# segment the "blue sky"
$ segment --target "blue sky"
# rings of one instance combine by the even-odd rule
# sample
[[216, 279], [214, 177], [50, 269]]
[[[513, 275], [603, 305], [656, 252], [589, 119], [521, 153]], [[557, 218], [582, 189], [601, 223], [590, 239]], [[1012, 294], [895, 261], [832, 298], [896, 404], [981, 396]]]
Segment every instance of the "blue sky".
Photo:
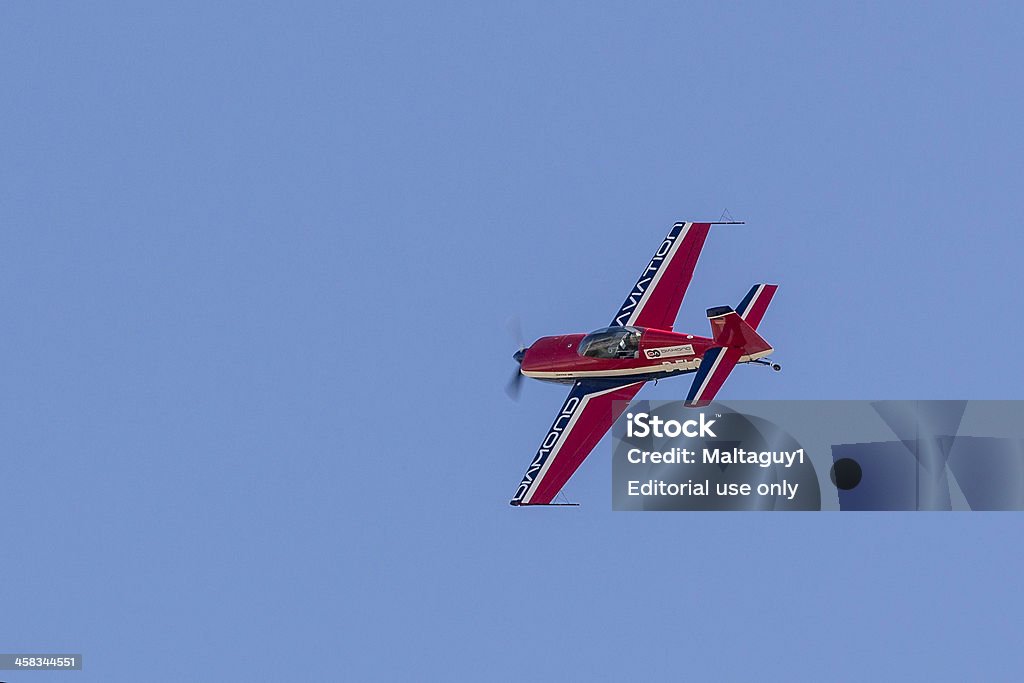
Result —
[[[216, 4], [186, 3], [5, 3], [0, 11], [0, 388], [2, 548], [0, 650], [81, 651], [87, 665], [79, 680], [575, 679], [680, 678], [747, 680], [1005, 679], [1021, 668], [1018, 514], [615, 514], [610, 511], [610, 445], [604, 441], [566, 488], [577, 509], [517, 510], [506, 505], [565, 390], [531, 382], [515, 404], [502, 391], [514, 367], [505, 321], [519, 314], [528, 338], [605, 326], [673, 220], [717, 218], [725, 208], [749, 224], [712, 232], [676, 327], [706, 333], [705, 307], [736, 303], [755, 281], [782, 285], [761, 329], [786, 369], [738, 368], [720, 398], [1019, 398], [1022, 375], [1012, 345], [1024, 336], [1018, 278], [1022, 175], [1021, 11], [1014, 3], [675, 4], [515, 3]], [[644, 389], [644, 398], [681, 399], [688, 385], [683, 379]], [[70, 680], [72, 674], [33, 674], [33, 680]]]

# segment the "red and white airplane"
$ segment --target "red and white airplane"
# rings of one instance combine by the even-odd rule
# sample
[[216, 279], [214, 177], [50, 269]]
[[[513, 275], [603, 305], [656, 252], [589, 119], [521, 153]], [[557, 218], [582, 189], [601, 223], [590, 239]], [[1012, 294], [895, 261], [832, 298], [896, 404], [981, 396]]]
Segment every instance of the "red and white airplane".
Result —
[[590, 333], [543, 337], [513, 355], [520, 367], [510, 388], [517, 389], [522, 376], [573, 386], [510, 503], [514, 505], [549, 505], [570, 478], [646, 382], [696, 372], [685, 402], [691, 407], [709, 404], [737, 363], [756, 362], [780, 370], [782, 366], [762, 360], [775, 349], [755, 331], [777, 289], [777, 284], [755, 284], [735, 309], [724, 306], [707, 309], [712, 334], [710, 338], [671, 330], [712, 223], [675, 223], [608, 326]]

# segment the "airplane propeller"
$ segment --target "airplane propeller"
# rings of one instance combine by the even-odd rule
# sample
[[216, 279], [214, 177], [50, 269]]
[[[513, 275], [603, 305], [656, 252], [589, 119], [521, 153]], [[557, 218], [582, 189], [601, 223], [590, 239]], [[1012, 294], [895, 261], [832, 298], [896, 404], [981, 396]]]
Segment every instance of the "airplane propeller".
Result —
[[520, 369], [517, 368], [506, 387], [506, 392], [509, 397], [514, 400], [518, 400], [520, 392], [523, 375], [521, 373]]
[[506, 393], [512, 400], [518, 400], [521, 389], [523, 376], [521, 373], [521, 366], [527, 347], [524, 341], [522, 330], [521, 322], [518, 316], [513, 316], [507, 322], [507, 329], [519, 348], [513, 355], [513, 358], [516, 362], [518, 366], [515, 373], [506, 386]]
[[513, 339], [519, 349], [525, 349], [526, 346], [522, 329], [521, 318], [517, 315], [512, 315], [506, 322], [506, 328], [509, 334]]

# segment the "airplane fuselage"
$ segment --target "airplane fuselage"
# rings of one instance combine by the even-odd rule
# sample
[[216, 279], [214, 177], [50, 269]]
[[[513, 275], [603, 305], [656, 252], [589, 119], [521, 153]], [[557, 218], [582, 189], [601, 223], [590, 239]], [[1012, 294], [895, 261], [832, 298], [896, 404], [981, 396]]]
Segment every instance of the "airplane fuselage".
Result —
[[[700, 365], [701, 358], [710, 347], [718, 345], [712, 338], [678, 332], [648, 328], [637, 328], [640, 333], [638, 346], [632, 353], [633, 357], [601, 358], [582, 355], [579, 347], [587, 334], [568, 334], [540, 338], [524, 351], [521, 368], [522, 375], [545, 381], [570, 384], [579, 379], [605, 378], [653, 380], [696, 372]], [[771, 351], [742, 357], [740, 362], [747, 362], [768, 355]]]

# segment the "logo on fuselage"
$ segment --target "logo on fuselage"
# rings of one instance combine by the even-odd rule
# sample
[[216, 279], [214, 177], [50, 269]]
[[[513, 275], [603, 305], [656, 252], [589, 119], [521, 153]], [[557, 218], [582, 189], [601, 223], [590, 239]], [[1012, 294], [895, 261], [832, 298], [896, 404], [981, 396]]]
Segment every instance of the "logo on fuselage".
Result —
[[646, 350], [645, 355], [648, 359], [676, 357], [681, 356], [689, 356], [694, 354], [693, 348], [692, 344], [685, 344], [676, 346], [655, 348]]

